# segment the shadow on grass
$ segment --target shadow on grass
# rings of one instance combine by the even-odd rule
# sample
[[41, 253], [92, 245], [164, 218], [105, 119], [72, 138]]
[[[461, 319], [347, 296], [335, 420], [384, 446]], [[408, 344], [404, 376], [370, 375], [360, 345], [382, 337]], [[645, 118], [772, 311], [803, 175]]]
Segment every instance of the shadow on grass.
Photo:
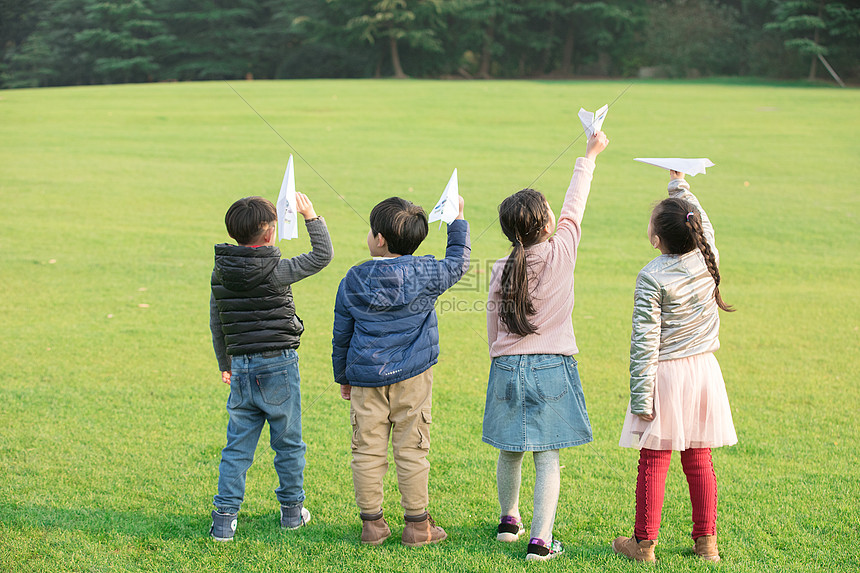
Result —
[[[19, 529], [60, 530], [95, 537], [104, 535], [135, 538], [143, 544], [152, 539], [210, 542], [208, 534], [211, 521], [208, 514], [173, 514], [166, 512], [160, 514], [93, 508], [59, 508], [36, 505], [23, 506], [5, 503], [0, 505], [0, 521], [10, 530]], [[268, 513], [240, 513], [235, 539], [240, 545], [244, 542], [280, 544], [287, 542], [310, 554], [325, 554], [333, 545], [351, 551], [377, 552], [381, 556], [395, 552], [416, 550], [403, 546], [400, 541], [403, 529], [402, 520], [395, 518], [389, 518], [392, 535], [378, 547], [360, 545], [361, 523], [328, 523], [312, 520], [306, 527], [290, 531], [280, 528], [277, 511]], [[430, 548], [433, 553], [478, 554], [485, 560], [492, 562], [520, 563], [524, 560], [528, 542], [528, 532], [514, 543], [503, 543], [495, 541], [496, 525], [489, 523], [485, 525], [463, 526], [444, 524], [448, 539]], [[613, 554], [608, 544], [583, 545], [570, 541], [566, 546], [567, 557], [579, 560]], [[677, 553], [690, 553], [679, 548]]]

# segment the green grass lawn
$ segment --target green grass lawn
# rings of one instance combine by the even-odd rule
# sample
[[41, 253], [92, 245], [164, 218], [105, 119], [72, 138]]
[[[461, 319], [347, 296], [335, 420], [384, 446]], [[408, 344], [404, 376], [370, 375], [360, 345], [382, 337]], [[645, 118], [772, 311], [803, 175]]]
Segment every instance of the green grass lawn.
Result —
[[[222, 217], [233, 200], [256, 193], [275, 200], [290, 150], [224, 82], [0, 91], [0, 349], [0, 571], [523, 571], [526, 540], [508, 546], [493, 541], [496, 523], [495, 450], [480, 441], [488, 359], [483, 308], [491, 262], [507, 253], [495, 216], [502, 198], [530, 183], [546, 193], [557, 212], [584, 138], [536, 179], [581, 132], [576, 111], [612, 102], [629, 84], [618, 82], [301, 81], [232, 84], [329, 183], [296, 156], [297, 184], [328, 222], [335, 248], [335, 260], [318, 275], [294, 286], [298, 310], [307, 325], [300, 347], [310, 526], [291, 533], [278, 528], [273, 455], [264, 437], [252, 467], [235, 542], [217, 545], [207, 537], [220, 453], [225, 441], [227, 387], [221, 383], [207, 328], [212, 245], [227, 240]], [[628, 394], [627, 364], [634, 278], [654, 254], [645, 235], [651, 205], [665, 195], [666, 172], [631, 161], [640, 156], [708, 156], [717, 166], [690, 180], [716, 227], [725, 297], [739, 312], [723, 315], [720, 353], [740, 444], [714, 452], [721, 497], [718, 523], [724, 571], [856, 571], [860, 563], [860, 388], [860, 192], [860, 95], [856, 90], [708, 83], [636, 82], [612, 107], [604, 127], [612, 143], [599, 159], [589, 201], [576, 275], [578, 361], [596, 441], [562, 452], [562, 491], [554, 533], [568, 546], [564, 557], [529, 569], [602, 572], [640, 570], [611, 553], [610, 539], [632, 531], [637, 452], [617, 447]], [[439, 546], [413, 550], [400, 546], [401, 514], [392, 465], [384, 505], [395, 535], [379, 548], [360, 547], [350, 470], [348, 407], [332, 380], [330, 357], [332, 310], [336, 286], [349, 267], [366, 258], [367, 215], [375, 202], [395, 194], [432, 208], [455, 166], [472, 231], [473, 264], [466, 278], [438, 301], [442, 353], [435, 372], [430, 511], [450, 536]], [[668, 479], [658, 554], [662, 571], [708, 571], [714, 567], [691, 557], [689, 502], [677, 455]], [[445, 232], [434, 225], [419, 253], [444, 253]], [[531, 514], [532, 464], [526, 462], [521, 507], [527, 523]], [[310, 245], [302, 228], [299, 240], [280, 243], [284, 257], [301, 253]]]

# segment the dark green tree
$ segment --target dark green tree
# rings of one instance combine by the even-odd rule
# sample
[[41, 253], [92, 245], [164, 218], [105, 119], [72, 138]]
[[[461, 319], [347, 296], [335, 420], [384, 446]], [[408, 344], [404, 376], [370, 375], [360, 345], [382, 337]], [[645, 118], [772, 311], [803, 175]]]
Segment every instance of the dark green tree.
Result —
[[778, 31], [785, 37], [784, 44], [787, 49], [795, 51], [810, 60], [808, 79], [812, 80], [816, 79], [819, 56], [827, 56], [832, 50], [857, 53], [857, 41], [860, 36], [860, 8], [855, 3], [835, 2], [824, 0], [783, 0], [777, 2], [773, 21], [766, 24], [765, 29]]
[[33, 11], [20, 18], [34, 19], [38, 22], [25, 39], [16, 45], [6, 45], [2, 77], [3, 87], [33, 87], [87, 84], [92, 82], [92, 63], [88, 56], [77, 48], [74, 34], [86, 28], [86, 7], [90, 2], [86, 0], [52, 0], [33, 6]]
[[159, 69], [159, 61], [172, 44], [173, 38], [167, 34], [166, 27], [141, 0], [107, 1], [89, 2], [84, 11], [86, 28], [74, 34], [74, 44], [76, 48], [87, 54], [92, 63], [92, 74], [96, 81], [107, 83], [120, 83], [153, 81]]
[[713, 0], [672, 0], [663, 2], [654, 2], [650, 7], [644, 47], [646, 61], [651, 65], [660, 67], [663, 71], [674, 77], [694, 77], [702, 75], [730, 75], [737, 72], [741, 59], [741, 47], [736, 40], [741, 30], [738, 10], [731, 5]]
[[[380, 44], [386, 46], [395, 77], [400, 78], [408, 77], [401, 64], [400, 51], [401, 44], [428, 52], [442, 52], [441, 44], [437, 31], [443, 24], [441, 18], [443, 0], [350, 0], [340, 2], [348, 5], [360, 14], [347, 21], [346, 31], [354, 38], [372, 45]], [[380, 75], [381, 59], [377, 68], [377, 75]]]

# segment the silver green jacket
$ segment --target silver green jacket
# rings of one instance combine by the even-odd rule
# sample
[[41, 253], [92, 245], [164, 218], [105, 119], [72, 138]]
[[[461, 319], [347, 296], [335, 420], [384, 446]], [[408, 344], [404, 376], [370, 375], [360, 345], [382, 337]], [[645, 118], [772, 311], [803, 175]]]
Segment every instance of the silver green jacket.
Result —
[[[719, 316], [714, 294], [715, 285], [701, 252], [697, 249], [682, 255], [661, 255], [650, 262], [638, 274], [635, 287], [630, 356], [630, 407], [633, 414], [652, 414], [654, 390], [658, 361], [682, 358], [706, 352], [713, 352], [719, 348]], [[668, 185], [669, 196], [682, 198], [692, 203], [699, 210], [706, 238], [718, 262], [720, 258], [715, 245], [713, 228], [707, 216], [685, 180], [672, 180]]]

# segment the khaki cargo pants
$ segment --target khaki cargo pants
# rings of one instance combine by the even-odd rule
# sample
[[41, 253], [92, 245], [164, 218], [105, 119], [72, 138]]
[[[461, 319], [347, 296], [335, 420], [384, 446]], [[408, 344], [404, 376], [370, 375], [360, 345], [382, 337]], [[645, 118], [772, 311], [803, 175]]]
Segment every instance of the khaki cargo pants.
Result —
[[388, 467], [388, 443], [391, 439], [402, 505], [406, 515], [417, 515], [424, 512], [429, 503], [428, 482], [430, 465], [426, 458], [430, 447], [429, 427], [431, 423], [432, 367], [415, 377], [384, 387], [351, 387], [350, 412], [353, 432], [352, 443], [353, 458], [351, 463], [357, 505], [362, 513], [373, 514], [381, 511], [383, 500], [383, 479]]

